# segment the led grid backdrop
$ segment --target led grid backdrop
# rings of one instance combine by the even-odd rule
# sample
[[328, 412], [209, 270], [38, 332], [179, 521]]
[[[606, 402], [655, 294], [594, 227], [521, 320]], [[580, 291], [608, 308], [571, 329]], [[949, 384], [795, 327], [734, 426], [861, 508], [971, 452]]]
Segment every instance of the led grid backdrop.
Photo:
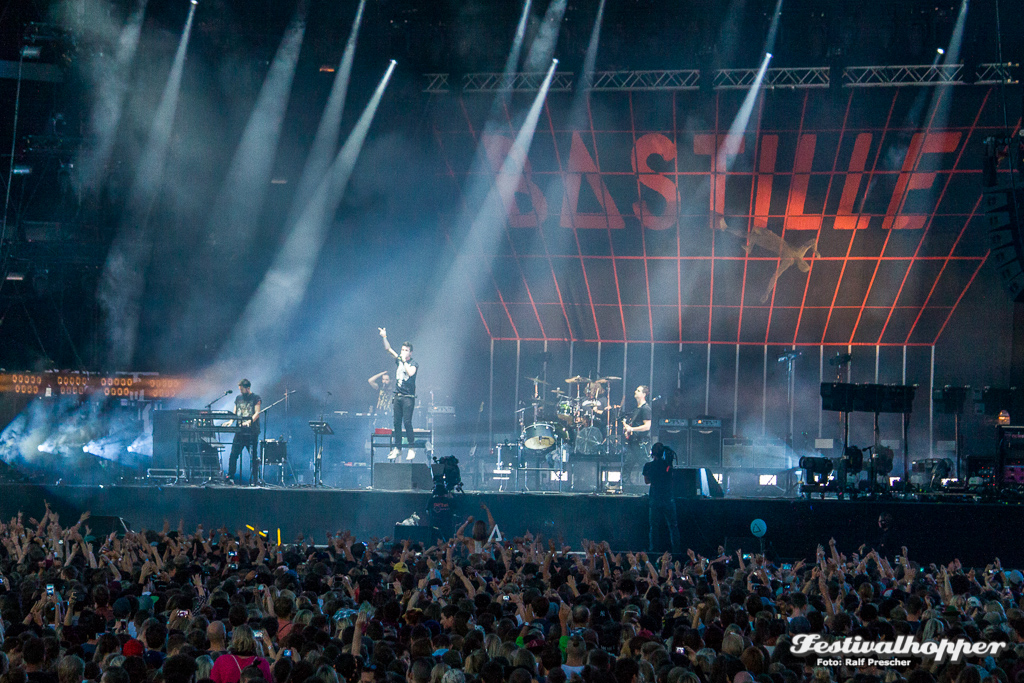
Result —
[[[515, 196], [507, 200], [508, 221], [494, 254], [480, 254], [491, 263], [490, 278], [474, 291], [481, 322], [492, 339], [671, 343], [926, 346], [936, 343], [988, 254], [986, 228], [980, 208], [982, 139], [1003, 132], [998, 90], [988, 85], [840, 90], [773, 90], [762, 93], [731, 169], [716, 168], [716, 156], [745, 93], [741, 91], [593, 93], [585, 104], [585, 124], [575, 131], [566, 126], [573, 94], [550, 93]], [[458, 244], [455, 223], [475, 147], [484, 144], [492, 178], [508, 151], [529, 95], [515, 95], [499, 135], [478, 139], [492, 100], [488, 96], [451, 94], [432, 97], [430, 116], [442, 161], [440, 175], [446, 183], [449, 211], [441, 217]], [[820, 258], [808, 253], [806, 274], [795, 264], [782, 272], [773, 291], [768, 288], [780, 256], [756, 245], [745, 254], [742, 234], [765, 228], [795, 247], [816, 239]], [[723, 214], [729, 231], [713, 230]]]

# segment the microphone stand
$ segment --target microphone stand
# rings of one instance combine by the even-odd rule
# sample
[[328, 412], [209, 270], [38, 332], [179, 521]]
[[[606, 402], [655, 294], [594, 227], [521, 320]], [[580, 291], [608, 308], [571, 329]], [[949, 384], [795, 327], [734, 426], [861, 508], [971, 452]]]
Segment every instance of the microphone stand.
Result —
[[[263, 445], [266, 441], [268, 420], [263, 419], [263, 437], [257, 447], [259, 454], [259, 484], [263, 484], [263, 477], [265, 464], [262, 457]], [[295, 392], [295, 390], [285, 392], [284, 396], [268, 406], [260, 410], [261, 418], [262, 415], [287, 399], [288, 395]]]
[[226, 396], [232, 394], [234, 391], [229, 389], [217, 398], [212, 401], [205, 406], [206, 410], [208, 411], [212, 410], [212, 406]]

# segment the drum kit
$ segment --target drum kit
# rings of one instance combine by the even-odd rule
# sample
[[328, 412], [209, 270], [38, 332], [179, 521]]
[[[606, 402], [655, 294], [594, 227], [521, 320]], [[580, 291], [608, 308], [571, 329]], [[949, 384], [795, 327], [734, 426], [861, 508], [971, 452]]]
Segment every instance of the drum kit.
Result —
[[[527, 459], [539, 460], [549, 469], [561, 471], [571, 454], [596, 457], [617, 452], [618, 439], [614, 431], [618, 419], [610, 419], [610, 413], [619, 409], [618, 405], [610, 406], [603, 396], [607, 396], [612, 382], [621, 381], [621, 377], [609, 376], [592, 379], [577, 375], [566, 379], [567, 389], [558, 388], [547, 390], [548, 382], [538, 377], [525, 377], [533, 386], [533, 397], [517, 411], [517, 420], [520, 437], [517, 443], [499, 444], [497, 450], [499, 468], [527, 467]], [[610, 424], [614, 432], [609, 435], [605, 431]]]

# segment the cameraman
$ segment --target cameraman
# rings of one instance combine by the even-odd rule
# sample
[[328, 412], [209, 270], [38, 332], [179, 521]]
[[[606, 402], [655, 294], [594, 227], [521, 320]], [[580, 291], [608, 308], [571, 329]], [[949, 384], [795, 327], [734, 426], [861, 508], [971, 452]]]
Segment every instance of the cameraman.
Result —
[[675, 456], [675, 452], [659, 441], [653, 445], [651, 453], [652, 460], [644, 465], [642, 472], [645, 483], [650, 486], [648, 497], [649, 507], [649, 552], [656, 552], [655, 543], [656, 528], [667, 525], [672, 553], [681, 553], [680, 535], [676, 507], [672, 490], [672, 466]]

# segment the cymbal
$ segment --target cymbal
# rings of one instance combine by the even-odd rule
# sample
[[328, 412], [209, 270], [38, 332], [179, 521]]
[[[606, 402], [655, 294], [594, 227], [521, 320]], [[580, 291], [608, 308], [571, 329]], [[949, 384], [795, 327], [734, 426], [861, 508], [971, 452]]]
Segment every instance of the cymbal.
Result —
[[623, 377], [611, 376], [605, 376], [607, 377], [602, 377], [595, 381], [598, 382], [604, 382], [621, 380], [622, 378]]
[[537, 377], [526, 377], [526, 380], [532, 382], [536, 384], [546, 385], [548, 384], [547, 382], [542, 380]]
[[572, 377], [565, 380], [566, 383], [574, 384], [578, 384], [583, 383], [588, 381], [588, 380], [578, 375], [573, 377]]
[[558, 396], [568, 393], [560, 388], [558, 388], [551, 390], [552, 395], [553, 394], [560, 395]]

